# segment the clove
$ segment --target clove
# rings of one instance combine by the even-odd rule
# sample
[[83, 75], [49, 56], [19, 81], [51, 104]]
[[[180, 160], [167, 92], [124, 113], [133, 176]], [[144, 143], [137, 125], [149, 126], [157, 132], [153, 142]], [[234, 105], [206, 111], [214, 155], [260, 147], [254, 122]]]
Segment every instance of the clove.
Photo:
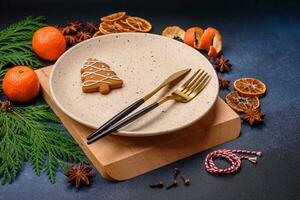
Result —
[[174, 176], [172, 177], [175, 179], [177, 179], [178, 174], [179, 176], [180, 170], [178, 168], [174, 168], [172, 171]]
[[164, 186], [163, 182], [161, 181], [160, 181], [157, 183], [149, 185], [150, 188], [163, 188]]
[[170, 185], [166, 187], [166, 190], [168, 190], [174, 187], [177, 187], [178, 183], [176, 180], [173, 180], [173, 181]]
[[190, 185], [190, 179], [189, 178], [184, 176], [180, 176], [180, 177], [186, 186]]

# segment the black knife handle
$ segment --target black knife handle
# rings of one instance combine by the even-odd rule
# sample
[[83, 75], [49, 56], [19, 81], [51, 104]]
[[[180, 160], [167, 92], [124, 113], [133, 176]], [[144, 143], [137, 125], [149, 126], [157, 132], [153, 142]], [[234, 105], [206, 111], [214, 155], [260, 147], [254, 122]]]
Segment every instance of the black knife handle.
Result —
[[139, 100], [138, 100], [130, 105], [106, 122], [93, 133], [88, 136], [87, 139], [88, 140], [92, 139], [94, 137], [102, 132], [111, 126], [125, 117], [141, 105], [145, 102], [143, 98]]
[[103, 137], [115, 131], [116, 131], [121, 128], [139, 118], [150, 111], [157, 107], [159, 105], [156, 101], [155, 103], [153, 103], [139, 111], [118, 122], [113, 125], [112, 126], [101, 133], [96, 135], [96, 136], [91, 139], [87, 141], [87, 144], [90, 144]]

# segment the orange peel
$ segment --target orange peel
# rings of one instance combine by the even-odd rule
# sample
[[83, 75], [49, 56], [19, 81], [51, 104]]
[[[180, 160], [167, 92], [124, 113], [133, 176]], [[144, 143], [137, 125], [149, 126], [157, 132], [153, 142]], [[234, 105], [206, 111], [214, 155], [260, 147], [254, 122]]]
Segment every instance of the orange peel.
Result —
[[208, 56], [211, 57], [217, 57], [218, 53], [214, 46], [210, 46], [208, 53]]
[[197, 49], [203, 50], [207, 50], [208, 52], [208, 56], [211, 57], [217, 57], [221, 51], [222, 49], [222, 36], [220, 32], [216, 29], [211, 27], [206, 28], [203, 33], [199, 43], [197, 47]]
[[211, 45], [211, 43], [216, 34], [217, 30], [211, 27], [208, 27], [208, 28], [204, 30], [203, 34], [200, 40], [199, 48], [202, 50], [209, 50], [209, 49]]
[[192, 27], [188, 29], [187, 29], [184, 36], [184, 43], [190, 46], [198, 49], [200, 39], [201, 39], [203, 33], [203, 29], [202, 29], [199, 27]]
[[213, 39], [213, 45], [212, 45], [216, 50], [218, 54], [222, 51], [222, 36], [220, 32], [218, 31], [217, 31]]

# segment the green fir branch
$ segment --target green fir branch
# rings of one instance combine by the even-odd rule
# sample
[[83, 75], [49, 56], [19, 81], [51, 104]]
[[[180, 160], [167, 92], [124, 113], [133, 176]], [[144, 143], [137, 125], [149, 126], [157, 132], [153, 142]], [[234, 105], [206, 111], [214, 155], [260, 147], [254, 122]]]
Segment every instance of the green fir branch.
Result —
[[[51, 112], [49, 112], [49, 107], [46, 105], [32, 105], [34, 106], [20, 107], [16, 107], [11, 110], [3, 109], [0, 112], [0, 175], [2, 178], [2, 184], [11, 183], [17, 176], [25, 161], [30, 161], [31, 164], [36, 174], [40, 175], [44, 170], [48, 176], [50, 181], [54, 184], [56, 176], [56, 171], [59, 169], [63, 171], [72, 163], [79, 162], [88, 163], [83, 153], [71, 137], [60, 133], [64, 129], [56, 123], [60, 120]], [[45, 123], [46, 121], [54, 122], [51, 126]]]

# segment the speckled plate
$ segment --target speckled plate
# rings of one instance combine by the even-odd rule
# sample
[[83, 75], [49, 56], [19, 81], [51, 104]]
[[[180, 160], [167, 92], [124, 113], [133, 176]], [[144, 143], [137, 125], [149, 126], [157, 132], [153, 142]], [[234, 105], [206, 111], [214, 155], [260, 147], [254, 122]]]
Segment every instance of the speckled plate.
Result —
[[[93, 128], [97, 128], [117, 113], [136, 100], [142, 97], [157, 86], [172, 73], [187, 68], [192, 68], [192, 71], [186, 77], [170, 90], [164, 89], [145, 103], [145, 106], [153, 102], [162, 96], [175, 89], [190, 77], [197, 69], [202, 68], [211, 74], [212, 78], [206, 88], [194, 99], [188, 103], [178, 103], [170, 101], [157, 108], [141, 118], [123, 128], [116, 134], [128, 136], [148, 136], [164, 134], [185, 127], [204, 116], [213, 105], [217, 97], [218, 91], [218, 81], [217, 76], [210, 62], [200, 53], [194, 49], [178, 41], [161, 36], [152, 34], [136, 33], [121, 33], [102, 36], [90, 39], [77, 45], [65, 52], [55, 64], [50, 77], [50, 90], [54, 100], [59, 107], [70, 117], [83, 124]], [[103, 95], [99, 93], [83, 93], [81, 89], [80, 70], [85, 60], [90, 57], [99, 59], [111, 66], [111, 67], [124, 82], [123, 88], [113, 90], [107, 95]]]

